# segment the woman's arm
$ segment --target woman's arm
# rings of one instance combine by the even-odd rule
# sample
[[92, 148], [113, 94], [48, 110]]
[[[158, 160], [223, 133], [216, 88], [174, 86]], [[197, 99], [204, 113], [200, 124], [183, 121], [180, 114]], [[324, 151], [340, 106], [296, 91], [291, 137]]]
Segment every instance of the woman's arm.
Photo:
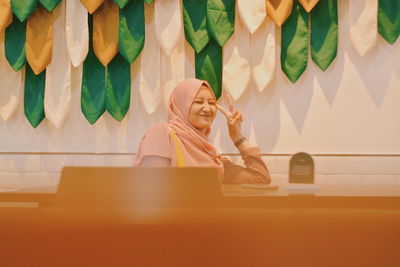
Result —
[[227, 120], [229, 135], [232, 141], [239, 151], [244, 161], [246, 167], [241, 166], [233, 163], [227, 158], [223, 158], [222, 160], [224, 164], [224, 183], [270, 183], [271, 180], [269, 172], [261, 157], [260, 149], [257, 147], [251, 147], [248, 141], [241, 133], [241, 127], [244, 117], [240, 110], [235, 110], [232, 99], [227, 94], [227, 98], [229, 106], [229, 112], [217, 104], [217, 107], [225, 116]]
[[267, 184], [271, 182], [271, 178], [267, 167], [261, 157], [260, 150], [258, 147], [252, 147], [248, 146], [247, 148], [243, 148], [240, 150], [241, 156], [244, 161], [245, 167], [234, 163], [225, 157], [221, 159], [224, 165], [224, 174], [223, 183], [238, 184], [247, 184], [258, 183]]

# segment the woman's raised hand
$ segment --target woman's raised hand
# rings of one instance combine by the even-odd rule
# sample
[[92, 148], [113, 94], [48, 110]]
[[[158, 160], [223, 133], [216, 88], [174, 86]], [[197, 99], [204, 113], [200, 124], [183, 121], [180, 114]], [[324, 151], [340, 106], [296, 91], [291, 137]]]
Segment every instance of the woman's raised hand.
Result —
[[229, 107], [229, 111], [228, 111], [219, 105], [217, 105], [217, 107], [224, 115], [226, 117], [228, 126], [229, 134], [231, 138], [234, 143], [241, 138], [242, 138], [241, 131], [241, 125], [243, 121], [244, 117], [240, 110], [235, 110], [232, 98], [227, 93], [227, 99]]

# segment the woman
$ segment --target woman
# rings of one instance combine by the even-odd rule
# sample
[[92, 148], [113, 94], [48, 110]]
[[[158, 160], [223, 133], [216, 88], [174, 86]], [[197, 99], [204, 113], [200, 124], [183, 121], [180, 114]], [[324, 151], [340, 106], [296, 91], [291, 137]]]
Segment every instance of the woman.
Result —
[[[230, 99], [230, 112], [217, 105], [215, 96], [207, 81], [195, 79], [188, 79], [178, 84], [172, 92], [169, 100], [168, 123], [158, 123], [149, 128], [140, 143], [135, 161], [135, 166], [193, 166], [216, 167], [220, 169], [220, 177], [223, 183], [270, 183], [270, 176], [267, 168], [260, 156], [260, 149], [256, 147], [251, 147], [246, 139], [241, 135], [241, 125], [244, 117], [239, 110], [235, 110]], [[235, 164], [225, 157], [217, 153], [214, 147], [209, 143], [208, 136], [218, 108], [225, 115], [227, 120], [230, 138], [238, 149], [245, 163], [246, 167]]]

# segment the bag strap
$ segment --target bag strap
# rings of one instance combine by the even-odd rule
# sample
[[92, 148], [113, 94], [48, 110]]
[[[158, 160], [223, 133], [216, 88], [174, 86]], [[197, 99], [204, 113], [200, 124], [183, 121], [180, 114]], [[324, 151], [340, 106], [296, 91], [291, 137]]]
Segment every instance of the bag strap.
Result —
[[180, 146], [178, 139], [174, 130], [172, 127], [168, 126], [168, 128], [170, 132], [175, 146], [176, 158], [177, 162], [176, 162], [178, 167], [182, 167], [186, 166], [183, 155], [183, 153]]

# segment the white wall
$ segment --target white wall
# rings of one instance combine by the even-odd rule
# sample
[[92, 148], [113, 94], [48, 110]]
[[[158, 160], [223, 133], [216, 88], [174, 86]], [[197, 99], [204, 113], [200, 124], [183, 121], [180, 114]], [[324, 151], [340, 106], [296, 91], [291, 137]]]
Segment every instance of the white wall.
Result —
[[[374, 49], [363, 57], [359, 56], [350, 44], [349, 35], [348, 1], [339, 1], [339, 45], [337, 58], [325, 72], [320, 71], [310, 59], [306, 71], [296, 84], [291, 84], [280, 69], [280, 35], [277, 27], [277, 41], [276, 58], [278, 63], [274, 80], [263, 93], [259, 93], [250, 85], [244, 96], [237, 102], [237, 106], [247, 115], [243, 130], [253, 143], [257, 143], [262, 149], [263, 153], [293, 153], [299, 151], [326, 154], [400, 154], [400, 40], [391, 46], [380, 37]], [[140, 139], [147, 127], [156, 122], [164, 120], [166, 116], [165, 108], [161, 105], [155, 114], [148, 116], [138, 95], [138, 61], [132, 65], [132, 91], [131, 108], [126, 118], [121, 122], [117, 122], [107, 114], [103, 115], [95, 125], [89, 125], [80, 110], [80, 100], [81, 66], [72, 70], [72, 105], [69, 117], [62, 129], [56, 130], [45, 120], [34, 130], [24, 116], [22, 99], [17, 113], [7, 122], [0, 120], [0, 152], [43, 152], [74, 153], [78, 152], [93, 153], [134, 153]], [[211, 138], [221, 152], [236, 152], [227, 136], [224, 119], [220, 116], [216, 119]], [[186, 77], [194, 76], [193, 61], [193, 50], [186, 46]], [[0, 73], [0, 79], [5, 79], [8, 73]]]

